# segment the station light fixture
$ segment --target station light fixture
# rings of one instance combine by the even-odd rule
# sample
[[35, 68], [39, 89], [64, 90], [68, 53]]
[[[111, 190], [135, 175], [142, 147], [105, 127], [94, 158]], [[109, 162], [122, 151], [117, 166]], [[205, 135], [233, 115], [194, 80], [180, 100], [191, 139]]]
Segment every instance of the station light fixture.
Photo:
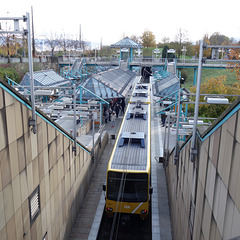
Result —
[[[197, 123], [199, 125], [204, 124], [203, 120], [198, 120]], [[189, 119], [188, 123], [191, 124], [195, 123], [194, 122], [194, 120], [193, 119]]]
[[182, 125], [182, 128], [185, 129], [192, 129], [193, 127], [193, 125], [191, 124], [185, 124], [187, 125]]
[[171, 105], [173, 102], [172, 101], [164, 100], [163, 103], [165, 105]]
[[220, 98], [212, 97], [207, 97], [207, 103], [212, 104], [229, 104], [229, 100], [227, 98], [219, 97]]

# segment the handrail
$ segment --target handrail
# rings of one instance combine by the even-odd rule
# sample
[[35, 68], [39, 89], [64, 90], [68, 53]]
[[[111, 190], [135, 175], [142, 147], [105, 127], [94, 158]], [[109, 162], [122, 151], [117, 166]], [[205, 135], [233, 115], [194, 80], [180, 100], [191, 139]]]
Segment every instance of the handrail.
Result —
[[[32, 110], [32, 106], [29, 101], [28, 101], [17, 92], [6, 85], [6, 83], [5, 83], [0, 80], [0, 87], [1, 87], [6, 91], [13, 97], [25, 106], [30, 110]], [[52, 120], [47, 117], [44, 113], [36, 109], [36, 115], [43, 119], [49, 124], [54, 127], [54, 128], [60, 132], [70, 140], [73, 142], [74, 140], [71, 135], [67, 132], [61, 127]], [[82, 149], [89, 154], [91, 154], [91, 152], [88, 148], [81, 144], [82, 143], [77, 142], [77, 145]]]
[[8, 77], [7, 78], [7, 73], [5, 76], [8, 81], [8, 84], [12, 86], [16, 85], [20, 87], [21, 87], [20, 84], [17, 83], [13, 80]]

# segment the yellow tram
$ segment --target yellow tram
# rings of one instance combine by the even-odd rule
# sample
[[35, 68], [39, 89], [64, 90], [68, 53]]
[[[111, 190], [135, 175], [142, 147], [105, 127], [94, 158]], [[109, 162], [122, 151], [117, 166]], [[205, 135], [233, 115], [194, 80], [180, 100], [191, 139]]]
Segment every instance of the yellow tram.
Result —
[[134, 89], [132, 96], [127, 107], [121, 127], [108, 164], [106, 183], [103, 187], [103, 190], [106, 191], [106, 197], [105, 212], [110, 216], [117, 212], [127, 214], [137, 214], [143, 219], [148, 216], [150, 209], [151, 195], [152, 191], [151, 184], [151, 153], [150, 148], [151, 144], [150, 139], [151, 135], [151, 131], [150, 127], [151, 123], [150, 100], [150, 86], [147, 84], [137, 84]]

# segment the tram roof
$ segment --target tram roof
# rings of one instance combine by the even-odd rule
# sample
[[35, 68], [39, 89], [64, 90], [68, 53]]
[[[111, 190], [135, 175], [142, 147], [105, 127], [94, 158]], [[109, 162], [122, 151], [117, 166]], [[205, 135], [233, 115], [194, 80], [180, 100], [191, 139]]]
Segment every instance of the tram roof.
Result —
[[[150, 131], [149, 125], [150, 123], [150, 105], [142, 105], [143, 109], [147, 115], [147, 119], [139, 118], [133, 118], [129, 119], [125, 118], [121, 130], [121, 132], [117, 140], [118, 141], [113, 154], [111, 164], [111, 169], [124, 170], [131, 170], [146, 171], [149, 165], [150, 158], [149, 157]], [[123, 141], [123, 138], [133, 139], [136, 140], [140, 140], [138, 145], [137, 143], [131, 144], [126, 144], [122, 145]], [[135, 104], [129, 104], [127, 111], [133, 111]], [[143, 145], [142, 139], [144, 141]]]

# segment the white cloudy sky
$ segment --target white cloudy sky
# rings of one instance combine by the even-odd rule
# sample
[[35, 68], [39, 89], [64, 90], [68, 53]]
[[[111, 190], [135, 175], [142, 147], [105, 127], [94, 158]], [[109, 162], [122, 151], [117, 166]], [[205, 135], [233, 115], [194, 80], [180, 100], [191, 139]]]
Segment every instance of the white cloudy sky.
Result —
[[140, 35], [147, 29], [154, 33], [157, 42], [160, 42], [163, 37], [169, 37], [172, 41], [180, 28], [187, 31], [188, 37], [193, 42], [202, 38], [206, 33], [210, 35], [215, 32], [219, 32], [229, 37], [240, 38], [240, 24], [238, 11], [233, 10], [239, 8], [240, 4], [239, 0], [233, 0], [229, 1], [230, 5], [227, 6], [228, 1], [218, 0], [203, 0], [199, 1], [193, 0], [149, 0], [145, 1], [135, 0], [65, 0], [61, 1], [51, 0], [6, 0], [1, 4], [0, 11], [0, 17], [10, 16], [11, 17], [22, 16], [27, 12], [31, 12], [31, 5], [33, 8], [35, 36], [39, 37], [42, 35], [59, 34], [63, 33], [70, 35], [74, 38], [78, 38], [80, 25], [81, 23], [83, 38], [85, 41], [98, 42], [102, 39], [103, 44], [112, 44], [120, 40], [123, 36]]

